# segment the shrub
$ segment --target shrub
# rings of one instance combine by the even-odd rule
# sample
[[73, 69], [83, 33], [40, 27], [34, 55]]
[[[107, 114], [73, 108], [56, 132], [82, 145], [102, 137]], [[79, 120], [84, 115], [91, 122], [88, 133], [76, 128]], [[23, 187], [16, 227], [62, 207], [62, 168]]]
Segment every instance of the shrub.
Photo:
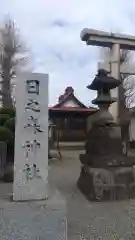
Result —
[[7, 114], [0, 114], [0, 126], [3, 126], [4, 125], [6, 121], [10, 119], [10, 116]]
[[3, 126], [0, 126], [0, 141], [6, 142], [8, 144], [9, 142], [9, 144], [13, 142], [14, 140], [12, 132], [7, 128]]
[[3, 126], [4, 125], [6, 121], [10, 119], [10, 116], [7, 114], [0, 114], [0, 126]]
[[10, 183], [8, 182], [12, 183], [13, 182], [14, 174], [14, 168], [13, 164], [9, 163], [6, 168], [5, 173], [3, 178], [4, 182], [7, 182]]
[[14, 118], [7, 119], [5, 123], [4, 122], [4, 126], [14, 133], [15, 133], [15, 118], [13, 117]]
[[15, 108], [0, 108], [0, 115], [3, 114], [8, 114], [10, 117], [11, 118], [15, 117]]

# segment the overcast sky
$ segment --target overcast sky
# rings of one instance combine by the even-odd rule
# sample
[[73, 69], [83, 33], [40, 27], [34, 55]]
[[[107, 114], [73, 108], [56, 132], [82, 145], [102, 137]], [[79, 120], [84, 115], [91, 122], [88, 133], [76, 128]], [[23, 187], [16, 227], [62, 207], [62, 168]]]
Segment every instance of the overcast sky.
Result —
[[27, 45], [29, 47], [33, 57], [33, 67], [35, 72], [44, 72], [49, 74], [49, 102], [51, 105], [56, 103], [58, 96], [63, 93], [65, 87], [71, 85], [75, 90], [75, 94], [81, 101], [87, 105], [90, 105], [94, 94], [85, 88], [92, 81], [97, 69], [97, 64], [99, 57], [99, 49], [96, 47], [86, 46], [85, 43], [80, 40], [80, 33], [83, 28], [90, 28], [131, 34], [135, 34], [135, 0], [69, 0], [1, 0], [0, 15], [1, 19], [8, 14], [16, 21], [16, 23], [20, 30], [21, 34]]

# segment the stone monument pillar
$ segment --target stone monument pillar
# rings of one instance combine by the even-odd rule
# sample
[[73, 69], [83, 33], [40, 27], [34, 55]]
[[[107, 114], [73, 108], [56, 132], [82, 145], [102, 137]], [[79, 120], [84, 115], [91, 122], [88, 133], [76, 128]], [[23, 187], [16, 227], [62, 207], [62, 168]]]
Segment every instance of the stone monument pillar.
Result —
[[1, 203], [2, 214], [1, 221], [1, 226], [7, 226], [2, 228], [1, 235], [1, 239], [17, 239], [24, 240], [33, 239], [61, 240], [59, 239], [67, 240], [67, 235], [66, 202], [57, 189], [50, 184], [48, 189], [48, 74], [30, 73], [21, 73], [17, 78], [16, 101], [16, 121], [15, 144], [14, 182], [13, 191], [13, 202], [4, 199]]
[[48, 175], [48, 74], [30, 73], [23, 73], [17, 77], [16, 102], [16, 120], [15, 143], [15, 152], [14, 173], [13, 201], [26, 200], [39, 200], [47, 198], [48, 194], [47, 188], [48, 182], [47, 183]]

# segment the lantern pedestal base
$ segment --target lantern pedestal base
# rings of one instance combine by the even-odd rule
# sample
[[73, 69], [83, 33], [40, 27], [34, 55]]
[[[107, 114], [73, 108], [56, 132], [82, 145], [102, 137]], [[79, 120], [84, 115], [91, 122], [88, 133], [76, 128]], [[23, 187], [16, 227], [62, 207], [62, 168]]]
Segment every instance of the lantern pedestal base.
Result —
[[134, 169], [132, 166], [126, 167], [120, 167], [116, 166], [105, 168], [94, 168], [82, 166], [81, 172], [77, 184], [78, 187], [88, 200], [93, 201], [105, 201], [118, 200], [122, 200], [135, 197], [135, 186]]

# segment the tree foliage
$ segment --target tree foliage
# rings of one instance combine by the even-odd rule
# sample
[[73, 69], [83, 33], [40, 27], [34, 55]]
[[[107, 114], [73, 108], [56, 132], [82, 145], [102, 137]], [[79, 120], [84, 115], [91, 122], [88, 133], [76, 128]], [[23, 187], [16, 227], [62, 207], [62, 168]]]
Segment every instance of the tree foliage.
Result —
[[9, 130], [15, 134], [15, 118], [9, 118], [11, 119], [7, 119], [4, 124], [5, 127], [9, 129]]
[[0, 114], [0, 126], [4, 126], [5, 122], [10, 119], [10, 116], [7, 114]]
[[5, 142], [8, 144], [9, 142], [9, 145], [12, 141], [13, 143], [13, 136], [11, 131], [7, 128], [3, 126], [0, 126], [0, 141]]
[[[5, 134], [3, 133], [7, 134], [7, 132], [5, 132], [5, 129], [11, 130], [10, 131], [12, 135], [12, 142], [11, 140], [8, 144], [10, 143], [10, 146], [12, 143], [12, 145], [14, 144], [15, 130], [15, 109], [13, 108], [0, 108], [0, 127], [2, 127], [2, 135], [3, 135]], [[4, 142], [4, 137], [2, 136], [3, 140]], [[1, 131], [0, 133], [1, 135]], [[1, 140], [1, 136], [0, 138]], [[4, 127], [4, 130], [3, 129]]]
[[12, 108], [7, 107], [9, 108], [6, 107], [6, 108], [1, 107], [3, 108], [0, 108], [0, 115], [5, 114], [9, 115], [11, 117], [9, 118], [15, 117], [15, 108], [12, 107]]

